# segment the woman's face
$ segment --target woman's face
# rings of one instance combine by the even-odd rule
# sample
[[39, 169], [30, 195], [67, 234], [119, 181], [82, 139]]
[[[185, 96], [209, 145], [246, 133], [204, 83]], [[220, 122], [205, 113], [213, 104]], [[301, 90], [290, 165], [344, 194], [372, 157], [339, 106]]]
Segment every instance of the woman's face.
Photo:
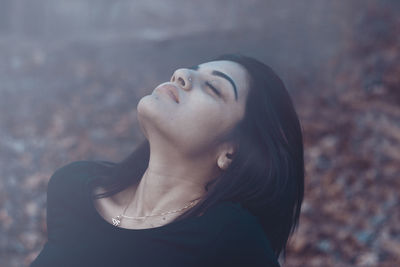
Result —
[[234, 62], [222, 60], [204, 63], [189, 69], [183, 68], [176, 70], [171, 77], [170, 81], [159, 85], [151, 94], [144, 97], [139, 101], [137, 108], [139, 121], [143, 131], [151, 144], [153, 138], [165, 140], [169, 143], [189, 153], [199, 153], [205, 149], [210, 149], [214, 142], [229, 132], [244, 115], [246, 99], [249, 90], [246, 70], [240, 65]]

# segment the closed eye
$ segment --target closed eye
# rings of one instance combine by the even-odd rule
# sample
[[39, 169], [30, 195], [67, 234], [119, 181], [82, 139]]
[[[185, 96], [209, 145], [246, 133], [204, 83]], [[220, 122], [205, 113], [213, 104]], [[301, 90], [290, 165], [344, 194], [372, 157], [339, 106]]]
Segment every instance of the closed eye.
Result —
[[220, 98], [221, 96], [221, 94], [218, 89], [215, 88], [212, 84], [207, 81], [204, 83], [213, 90], [215, 94], [217, 94]]

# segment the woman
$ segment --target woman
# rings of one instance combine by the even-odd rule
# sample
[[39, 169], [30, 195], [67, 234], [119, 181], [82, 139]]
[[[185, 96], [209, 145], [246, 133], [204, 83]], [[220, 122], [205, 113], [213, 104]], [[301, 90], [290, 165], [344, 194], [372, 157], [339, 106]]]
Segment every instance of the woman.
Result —
[[235, 54], [221, 56], [215, 60], [190, 68], [183, 68], [175, 71], [170, 82], [159, 85], [151, 94], [142, 98], [137, 106], [139, 125], [146, 138], [130, 156], [118, 163], [99, 161], [75, 161], [57, 170], [49, 180], [47, 195], [47, 222], [48, 240], [43, 249], [31, 266], [275, 266], [279, 266], [278, 259], [282, 251], [285, 258], [286, 243], [298, 224], [304, 188], [304, 165], [301, 127], [289, 95], [282, 82], [269, 67], [251, 57]]

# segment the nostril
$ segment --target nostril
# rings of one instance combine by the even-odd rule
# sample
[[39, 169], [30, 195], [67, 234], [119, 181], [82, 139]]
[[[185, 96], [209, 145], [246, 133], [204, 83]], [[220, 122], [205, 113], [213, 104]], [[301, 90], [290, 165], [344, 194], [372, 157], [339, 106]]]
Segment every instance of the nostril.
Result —
[[183, 85], [181, 86], [185, 86], [185, 81], [180, 77], [179, 76], [178, 81]]

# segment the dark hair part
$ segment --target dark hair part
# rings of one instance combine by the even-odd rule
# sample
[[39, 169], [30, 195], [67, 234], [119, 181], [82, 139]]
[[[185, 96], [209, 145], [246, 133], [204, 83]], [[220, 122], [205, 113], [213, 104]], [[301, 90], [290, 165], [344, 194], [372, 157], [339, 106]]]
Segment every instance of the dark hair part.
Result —
[[[304, 175], [303, 141], [300, 123], [289, 94], [281, 80], [270, 67], [252, 58], [238, 54], [229, 54], [218, 57], [214, 60], [228, 60], [239, 64], [246, 69], [249, 77], [249, 90], [244, 117], [233, 130], [230, 136], [236, 147], [232, 162], [226, 171], [205, 185], [206, 192], [196, 205], [175, 219], [175, 221], [199, 215], [212, 206], [223, 201], [229, 201], [238, 202], [258, 218], [266, 234], [277, 258], [283, 251], [283, 258], [286, 259], [286, 245], [290, 236], [298, 226], [301, 206], [304, 192]], [[119, 163], [109, 164], [109, 173], [100, 179], [93, 180], [92, 186], [100, 185], [108, 191], [91, 197], [96, 198], [107, 197], [119, 192], [135, 183], [139, 183], [148, 165], [149, 157], [149, 142], [145, 140], [126, 158]]]

